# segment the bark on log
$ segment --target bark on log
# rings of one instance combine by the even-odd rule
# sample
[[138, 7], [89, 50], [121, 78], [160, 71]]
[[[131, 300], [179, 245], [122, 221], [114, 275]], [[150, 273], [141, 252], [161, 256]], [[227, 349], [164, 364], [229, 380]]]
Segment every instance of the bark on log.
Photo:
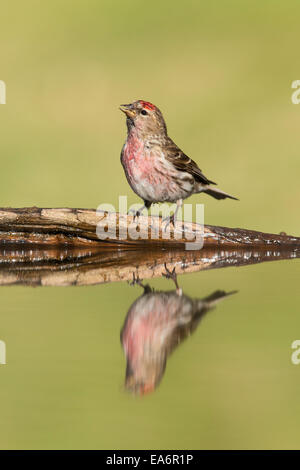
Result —
[[[108, 248], [113, 246], [118, 248], [127, 248], [149, 247], [183, 248], [187, 242], [190, 242], [189, 236], [196, 231], [201, 232], [201, 227], [193, 223], [185, 223], [185, 232], [182, 232], [181, 223], [176, 224], [175, 230], [171, 230], [171, 238], [166, 238], [165, 227], [160, 217], [149, 217], [141, 216], [138, 220], [140, 239], [133, 239], [126, 235], [126, 226], [134, 230], [137, 224], [131, 215], [122, 215], [118, 213], [98, 212], [94, 210], [60, 208], [62, 209], [44, 209], [33, 207], [20, 209], [6, 208], [0, 209], [0, 245], [19, 244], [26, 246], [53, 246], [94, 247]], [[222, 246], [227, 247], [250, 247], [254, 248], [279, 247], [286, 248], [291, 247], [298, 248], [300, 244], [300, 238], [283, 234], [278, 235], [237, 228], [230, 228], [207, 225], [203, 228], [204, 247]], [[104, 227], [108, 226], [106, 240], [99, 240], [96, 230], [97, 226], [104, 232]], [[157, 227], [158, 240], [151, 238], [151, 227]], [[111, 223], [114, 219], [116, 223], [116, 234], [111, 228]], [[119, 235], [123, 232], [123, 240]]]

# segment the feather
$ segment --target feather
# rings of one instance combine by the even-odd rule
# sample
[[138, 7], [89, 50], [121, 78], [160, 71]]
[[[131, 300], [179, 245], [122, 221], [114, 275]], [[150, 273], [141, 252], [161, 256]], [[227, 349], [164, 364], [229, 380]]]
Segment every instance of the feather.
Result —
[[197, 182], [204, 184], [211, 184], [215, 185], [216, 183], [206, 178], [196, 163], [179, 149], [177, 145], [169, 138], [168, 138], [165, 145], [163, 147], [165, 154], [166, 159], [173, 164], [176, 169], [180, 171], [186, 172], [190, 174], [194, 177]]

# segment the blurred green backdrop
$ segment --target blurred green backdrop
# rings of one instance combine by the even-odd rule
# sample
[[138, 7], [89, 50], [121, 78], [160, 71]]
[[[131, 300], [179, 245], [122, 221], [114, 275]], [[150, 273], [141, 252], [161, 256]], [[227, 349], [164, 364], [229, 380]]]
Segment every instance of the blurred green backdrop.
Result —
[[[118, 110], [118, 104], [141, 98], [154, 102], [164, 112], [171, 138], [224, 190], [239, 197], [241, 202], [228, 201], [218, 202], [207, 197], [194, 196], [191, 201], [205, 201], [205, 223], [299, 234], [299, 137], [300, 107], [291, 103], [291, 82], [299, 78], [299, 2], [291, 0], [211, 1], [70, 0], [34, 1], [12, 0], [1, 4], [0, 55], [0, 78], [7, 84], [7, 104], [0, 106], [1, 206], [87, 207], [94, 208], [105, 201], [117, 205], [119, 195], [128, 194], [130, 204], [138, 200], [127, 184], [119, 159], [126, 132], [124, 118]], [[298, 283], [299, 263], [295, 262], [195, 274], [179, 279], [187, 294], [202, 297], [217, 289], [239, 289], [240, 293], [224, 302], [170, 360], [161, 387], [144, 401], [135, 400], [123, 393], [122, 382], [125, 366], [118, 335], [127, 310], [140, 292], [121, 284], [78, 289], [47, 289], [1, 288], [0, 339], [7, 341], [8, 365], [0, 368], [0, 448], [94, 448], [169, 448], [294, 447], [298, 445], [299, 370], [290, 364], [290, 344], [300, 332]], [[160, 288], [171, 288], [166, 280], [156, 280], [153, 285]]]
[[170, 1], [158, 2], [104, 0], [22, 1], [13, 0], [1, 6], [0, 52], [1, 61], [0, 78], [7, 83], [7, 105], [0, 108], [2, 170], [0, 175], [1, 205], [22, 206], [31, 205], [46, 206], [97, 207], [102, 201], [118, 204], [118, 194], [128, 194], [130, 204], [138, 200], [127, 184], [119, 159], [120, 151], [126, 136], [124, 117], [118, 110], [118, 104], [142, 98], [155, 102], [165, 114], [170, 134], [189, 156], [196, 160], [205, 173], [225, 190], [240, 197], [240, 203], [229, 201], [217, 202], [206, 196], [194, 196], [192, 200], [206, 202], [206, 222], [298, 233], [299, 171], [299, 137], [300, 107], [291, 103], [291, 82], [299, 78], [299, 1], [259, 1]]

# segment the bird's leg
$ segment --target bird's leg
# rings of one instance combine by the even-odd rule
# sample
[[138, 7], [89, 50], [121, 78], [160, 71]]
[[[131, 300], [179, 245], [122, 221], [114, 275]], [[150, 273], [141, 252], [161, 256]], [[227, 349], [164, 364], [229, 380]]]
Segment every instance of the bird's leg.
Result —
[[144, 294], [146, 294], [153, 291], [152, 290], [150, 286], [149, 285], [149, 284], [144, 285], [141, 279], [140, 279], [138, 274], [136, 275], [134, 271], [133, 274], [133, 279], [130, 283], [128, 280], [130, 286], [138, 285], [144, 289]]
[[144, 204], [142, 207], [137, 210], [133, 209], [130, 209], [127, 214], [130, 215], [132, 212], [133, 216], [133, 220], [135, 221], [135, 219], [140, 217], [141, 213], [146, 207]]
[[166, 224], [164, 230], [165, 232], [170, 224], [174, 225], [173, 226], [174, 229], [176, 223], [178, 210], [182, 207], [182, 203], [183, 203], [182, 199], [178, 199], [176, 203], [177, 205], [175, 211], [172, 216], [164, 218], [162, 221], [162, 222], [166, 222]]
[[166, 263], [164, 263], [165, 268], [166, 272], [161, 274], [168, 279], [172, 279], [176, 287], [176, 293], [181, 296], [182, 294], [182, 290], [179, 286], [177, 280], [177, 275], [174, 267], [172, 271], [170, 271], [167, 267]]
[[149, 209], [151, 205], [151, 202], [147, 201], [144, 201], [144, 205], [140, 208], [138, 210], [130, 209], [127, 214], [133, 213], [133, 219], [135, 222], [135, 219], [140, 217], [141, 213], [144, 209]]

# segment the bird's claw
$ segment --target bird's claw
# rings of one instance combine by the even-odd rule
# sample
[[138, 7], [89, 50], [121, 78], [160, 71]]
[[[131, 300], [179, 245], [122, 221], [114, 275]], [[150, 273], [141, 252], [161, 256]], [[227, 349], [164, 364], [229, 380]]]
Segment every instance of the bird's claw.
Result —
[[132, 281], [128, 281], [129, 285], [132, 286], [137, 285], [143, 288], [144, 290], [144, 294], [151, 292], [152, 292], [152, 290], [150, 286], [148, 284], [144, 285], [141, 279], [140, 279], [138, 274], [136, 275], [134, 271], [133, 273], [133, 277]]
[[140, 217], [142, 215], [142, 211], [148, 207], [145, 205], [141, 207], [137, 210], [133, 209], [133, 208], [129, 210], [127, 214], [129, 215], [131, 212], [133, 215], [133, 221], [135, 221], [135, 219]]
[[132, 212], [133, 216], [133, 220], [135, 223], [135, 220], [139, 218], [141, 214], [140, 210], [138, 210], [130, 209], [127, 214], [130, 215]]
[[168, 217], [165, 217], [162, 221], [162, 222], [166, 222], [166, 224], [164, 228], [165, 233], [166, 232], [169, 225], [172, 224], [174, 230], [175, 226], [176, 219], [175, 221], [175, 216], [174, 214]]
[[139, 275], [134, 272], [133, 271], [133, 276], [132, 281], [128, 281], [128, 282], [130, 286], [138, 285], [144, 287], [142, 283], [142, 281], [139, 277]]
[[167, 267], [166, 263], [164, 263], [164, 265], [166, 272], [161, 274], [168, 279], [171, 279], [174, 283], [176, 287], [176, 291], [178, 295], [182, 295], [182, 291], [178, 284], [176, 271], [175, 268], [175, 266], [171, 272]]
[[153, 222], [155, 223], [150, 223], [149, 228], [151, 230], [151, 234], [154, 234], [156, 236], [158, 234], [159, 230], [159, 224], [158, 226], [157, 222]]

